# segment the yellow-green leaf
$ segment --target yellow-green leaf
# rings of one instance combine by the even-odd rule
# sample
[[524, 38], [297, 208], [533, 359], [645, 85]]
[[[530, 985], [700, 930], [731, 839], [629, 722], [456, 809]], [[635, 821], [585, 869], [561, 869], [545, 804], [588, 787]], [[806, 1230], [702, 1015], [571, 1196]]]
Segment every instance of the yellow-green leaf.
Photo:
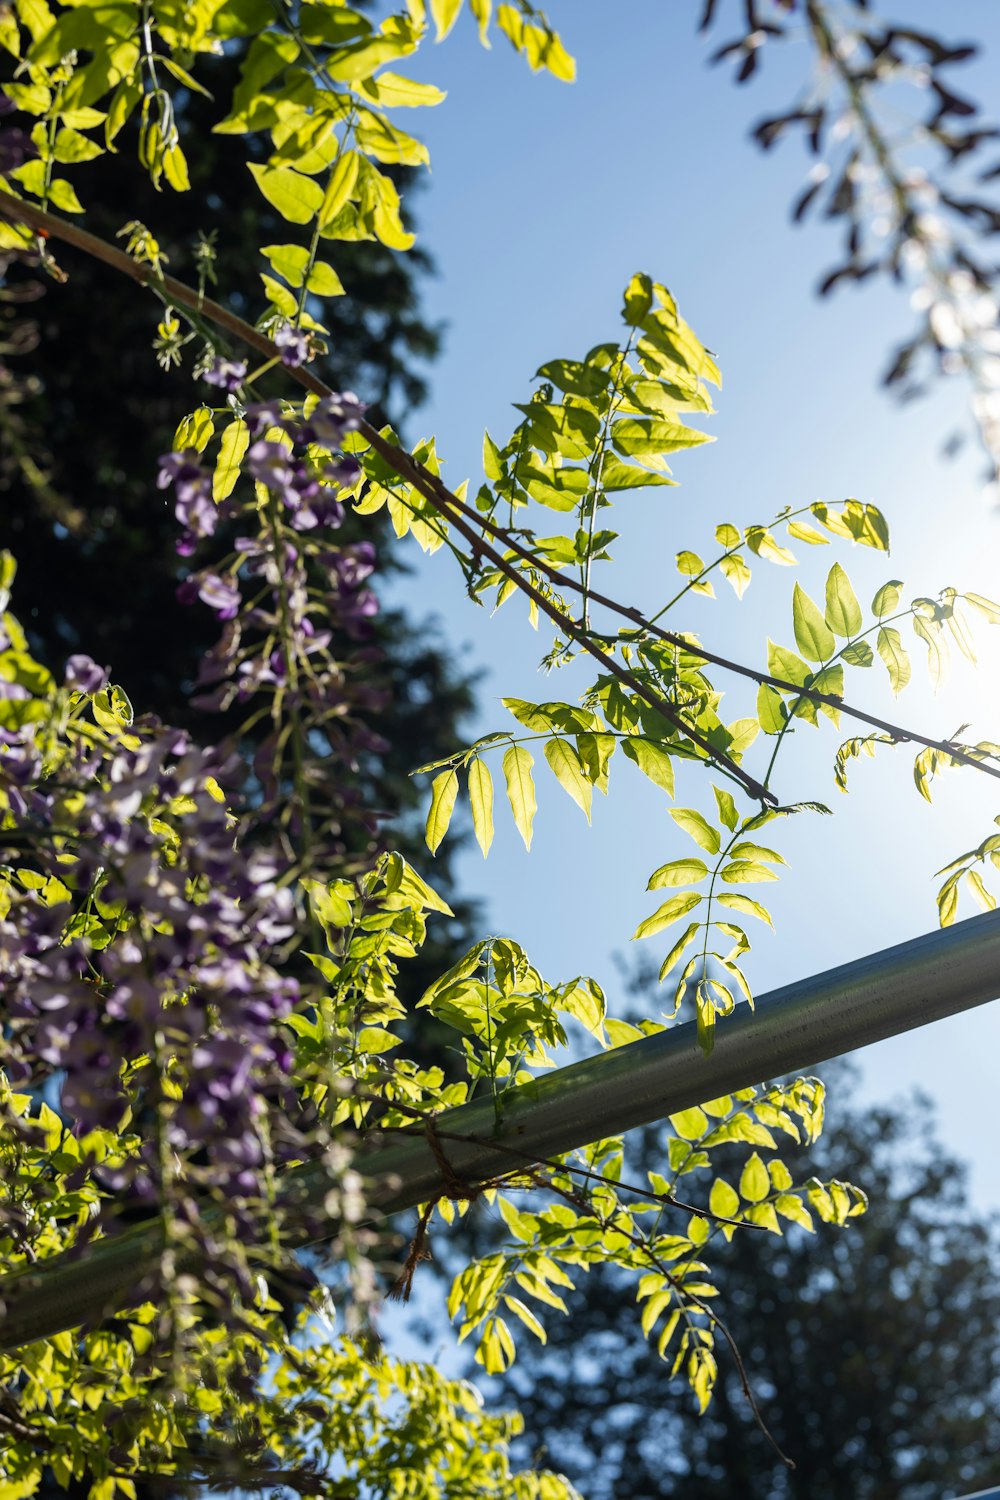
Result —
[[475, 836], [485, 858], [488, 854], [494, 836], [493, 808], [494, 794], [491, 774], [487, 765], [480, 757], [475, 757], [469, 767], [469, 795]]
[[889, 673], [890, 683], [894, 694], [898, 694], [909, 682], [911, 675], [911, 667], [908, 654], [903, 646], [899, 631], [893, 626], [881, 626], [878, 631], [876, 639], [876, 648]]
[[545, 757], [557, 780], [584, 812], [589, 823], [591, 816], [593, 785], [586, 775], [577, 752], [564, 738], [556, 737], [546, 742], [544, 748]]
[[720, 833], [697, 810], [680, 808], [670, 810], [670, 817], [707, 852], [713, 855], [718, 853], [721, 843]]
[[463, 0], [430, 0], [430, 6], [431, 14], [435, 24], [438, 40], [443, 39], [453, 27], [462, 7]]
[[669, 1123], [675, 1135], [688, 1142], [699, 1140], [706, 1132], [708, 1128], [708, 1116], [697, 1106], [669, 1116]]
[[941, 684], [947, 667], [949, 656], [947, 645], [940, 626], [917, 613], [913, 618], [913, 627], [915, 632], [926, 644], [928, 648], [929, 668], [932, 685], [935, 689]]
[[834, 633], [843, 637], [854, 636], [862, 627], [862, 611], [858, 600], [847, 576], [840, 564], [836, 562], [831, 569], [826, 582], [826, 598], [825, 621]]
[[816, 605], [806, 592], [796, 582], [793, 595], [793, 624], [796, 643], [803, 656], [813, 662], [824, 662], [836, 652], [836, 639]]
[[238, 418], [228, 424], [222, 435], [219, 454], [213, 478], [213, 496], [217, 503], [226, 498], [232, 491], [239, 476], [241, 463], [249, 445], [249, 430], [246, 422]]
[[716, 1178], [711, 1189], [709, 1201], [710, 1212], [717, 1217], [732, 1218], [738, 1213], [740, 1204], [739, 1196], [729, 1183], [720, 1178]]
[[290, 222], [306, 224], [317, 214], [323, 203], [323, 191], [312, 179], [298, 172], [292, 167], [273, 167], [252, 163], [248, 166], [256, 180], [261, 193], [284, 218]]
[[767, 1197], [771, 1187], [770, 1180], [765, 1164], [759, 1154], [754, 1151], [745, 1164], [740, 1178], [739, 1191], [742, 1198], [751, 1203], [759, 1202]]
[[350, 198], [358, 177], [359, 161], [358, 152], [345, 150], [333, 165], [322, 200], [318, 217], [321, 229], [327, 226], [347, 204]]
[[633, 935], [633, 941], [653, 936], [694, 909], [704, 898], [696, 892], [688, 892], [672, 896], [649, 917], [640, 924]]
[[658, 868], [649, 878], [647, 889], [652, 890], [672, 886], [684, 886], [697, 883], [707, 877], [708, 869], [704, 862], [696, 857], [688, 857], [669, 862]]
[[658, 745], [648, 739], [638, 736], [631, 736], [621, 741], [623, 753], [652, 781], [672, 797], [674, 793], [674, 771], [672, 759], [668, 753]]
[[533, 757], [525, 747], [517, 745], [509, 748], [502, 759], [508, 799], [513, 813], [515, 823], [527, 849], [530, 849], [534, 816], [537, 809], [532, 773]]
[[173, 447], [176, 452], [191, 448], [199, 452], [203, 451], [214, 433], [214, 416], [208, 407], [200, 407], [182, 420], [176, 430], [173, 441]]
[[432, 796], [426, 823], [425, 838], [427, 845], [431, 852], [435, 854], [449, 827], [457, 796], [458, 786], [457, 772], [452, 769], [441, 773], [432, 783]]

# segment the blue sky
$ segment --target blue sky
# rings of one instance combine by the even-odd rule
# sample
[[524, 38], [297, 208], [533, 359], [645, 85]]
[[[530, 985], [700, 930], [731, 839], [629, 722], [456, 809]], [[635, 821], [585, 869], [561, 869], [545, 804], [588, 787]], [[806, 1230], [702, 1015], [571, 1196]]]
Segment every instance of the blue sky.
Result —
[[[422, 243], [438, 263], [424, 310], [448, 323], [445, 355], [431, 370], [433, 398], [415, 426], [436, 434], [449, 481], [480, 480], [482, 429], [507, 437], [538, 365], [616, 335], [622, 289], [636, 268], [668, 283], [693, 328], [717, 354], [725, 380], [710, 427], [718, 443], [678, 457], [673, 472], [682, 487], [621, 500], [615, 517], [622, 534], [603, 585], [619, 598], [654, 610], [668, 596], [678, 549], [709, 550], [715, 523], [766, 521], [785, 504], [853, 496], [879, 504], [894, 529], [891, 559], [860, 549], [812, 548], [796, 570], [759, 566], [745, 600], [697, 601], [681, 623], [714, 647], [762, 666], [767, 634], [790, 644], [793, 581], [821, 598], [826, 570], [839, 557], [863, 599], [892, 576], [920, 595], [947, 585], [1000, 595], [1000, 515], [984, 507], [978, 454], [943, 460], [941, 446], [965, 408], [958, 381], [930, 400], [899, 410], [877, 389], [889, 347], [911, 328], [906, 298], [885, 287], [846, 292], [821, 304], [813, 288], [836, 254], [838, 232], [825, 225], [792, 229], [787, 211], [809, 164], [794, 141], [763, 158], [747, 138], [749, 125], [787, 102], [800, 60], [791, 56], [765, 68], [763, 80], [740, 90], [706, 61], [710, 47], [694, 35], [695, 5], [644, 0], [552, 0], [549, 11], [579, 63], [574, 86], [530, 74], [501, 38], [485, 53], [466, 19], [445, 43], [421, 56], [413, 74], [448, 89], [448, 101], [418, 122], [434, 168], [418, 208]], [[778, 931], [757, 933], [748, 971], [757, 993], [934, 928], [934, 870], [984, 837], [1000, 807], [995, 783], [971, 775], [947, 777], [931, 808], [916, 795], [904, 751], [858, 765], [849, 798], [832, 786], [831, 761], [840, 736], [830, 727], [798, 733], [777, 784], [782, 799], [819, 798], [838, 816], [786, 820], [776, 837], [792, 868], [767, 894]], [[484, 897], [487, 929], [517, 937], [551, 980], [591, 971], [620, 1005], [623, 981], [613, 955], [636, 956], [629, 935], [656, 903], [644, 886], [654, 867], [694, 848], [669, 819], [664, 798], [622, 765], [589, 826], [540, 764], [536, 771], [540, 807], [530, 856], [503, 812], [488, 862], [472, 846], [459, 863], [465, 889]], [[1000, 1207], [1000, 1170], [991, 1142], [1000, 1010], [997, 1004], [868, 1049], [861, 1057], [868, 1097], [885, 1100], [918, 1084], [939, 1101], [946, 1144], [971, 1162], [977, 1203]], [[455, 565], [439, 553], [393, 589], [414, 611], [438, 615], [443, 633], [468, 667], [483, 670], [476, 734], [509, 726], [500, 696], [572, 698], [582, 678], [544, 679], [537, 667], [549, 639], [528, 629], [517, 601], [492, 618], [465, 600]], [[914, 652], [915, 684], [894, 704], [882, 673], [856, 674], [851, 695], [863, 708], [944, 736], [971, 719], [973, 736], [1000, 739], [1000, 628], [992, 630], [977, 674], [960, 662], [935, 697]], [[1000, 50], [1000, 11], [977, 0], [952, 0], [948, 34], [981, 38], [989, 49], [967, 84], [989, 104]], [[694, 769], [678, 782], [679, 805], [708, 805], [710, 779]], [[939, 6], [909, 2], [907, 18], [941, 26]], [[733, 683], [728, 718], [753, 702]]]

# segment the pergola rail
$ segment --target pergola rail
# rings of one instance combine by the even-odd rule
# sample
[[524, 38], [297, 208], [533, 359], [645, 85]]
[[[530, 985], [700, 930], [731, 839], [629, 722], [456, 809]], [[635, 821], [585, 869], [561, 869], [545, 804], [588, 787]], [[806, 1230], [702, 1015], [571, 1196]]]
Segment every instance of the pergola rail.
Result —
[[[497, 1105], [489, 1098], [435, 1116], [432, 1142], [426, 1128], [370, 1134], [354, 1164], [367, 1181], [367, 1203], [384, 1216], [430, 1201], [459, 1181], [473, 1187], [499, 1174], [656, 1121], [708, 1099], [787, 1074], [989, 1002], [1000, 995], [1000, 912], [979, 916], [785, 986], [758, 998], [755, 1010], [743, 1005], [717, 1029], [714, 1050], [706, 1055], [698, 1044], [696, 1024], [691, 1022], [575, 1063], [507, 1091]], [[0, 1350], [7, 1351], [67, 1329], [93, 1323], [127, 1305], [163, 1250], [162, 1227], [144, 1224], [95, 1243], [81, 1254], [65, 1253], [0, 1280]], [[307, 1163], [285, 1172], [278, 1199], [288, 1217], [314, 1220], [332, 1186], [323, 1163]]]

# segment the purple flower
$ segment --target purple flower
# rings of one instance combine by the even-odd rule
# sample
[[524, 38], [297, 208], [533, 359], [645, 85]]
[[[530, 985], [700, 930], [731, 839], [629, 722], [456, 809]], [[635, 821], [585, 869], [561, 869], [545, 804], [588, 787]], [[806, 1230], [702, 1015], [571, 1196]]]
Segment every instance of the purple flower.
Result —
[[301, 441], [313, 442], [332, 449], [339, 447], [345, 434], [358, 429], [366, 407], [353, 392], [332, 394], [319, 402], [301, 429]]
[[293, 460], [288, 449], [284, 444], [272, 440], [258, 439], [249, 447], [246, 458], [247, 469], [254, 478], [274, 491], [282, 492], [290, 488], [302, 467], [300, 460]]
[[161, 457], [157, 485], [161, 489], [173, 484], [176, 492], [175, 515], [185, 530], [177, 544], [177, 551], [184, 556], [190, 556], [195, 551], [196, 539], [214, 534], [217, 525], [219, 512], [213, 496], [213, 478], [211, 472], [202, 466], [195, 451], [189, 449], [182, 452], [172, 452]]
[[357, 483], [362, 474], [362, 468], [358, 459], [351, 455], [339, 454], [331, 461], [325, 465], [323, 471], [324, 477], [342, 487], [351, 488]]
[[285, 415], [280, 401], [272, 399], [264, 402], [252, 403], [246, 407], [245, 417], [251, 436], [256, 438], [269, 427], [277, 427], [287, 431], [292, 426]]
[[74, 691], [91, 694], [99, 691], [106, 686], [108, 679], [108, 670], [100, 667], [86, 654], [75, 654], [68, 659], [65, 670], [65, 685]]
[[241, 601], [240, 593], [234, 582], [225, 580], [215, 573], [205, 572], [199, 576], [197, 583], [197, 595], [216, 612], [220, 620], [229, 620], [234, 618], [238, 612]]
[[280, 352], [282, 364], [293, 369], [308, 361], [310, 352], [310, 341], [308, 335], [299, 329], [286, 325], [276, 331], [273, 342]]
[[247, 366], [245, 361], [232, 361], [217, 357], [201, 377], [209, 384], [218, 387], [231, 394], [236, 394], [246, 377]]
[[[0, 175], [8, 175], [24, 165], [26, 161], [37, 156], [38, 152], [27, 133], [18, 126], [4, 126], [0, 131]], [[0, 119], [16, 112], [17, 107], [9, 97], [0, 92]]]

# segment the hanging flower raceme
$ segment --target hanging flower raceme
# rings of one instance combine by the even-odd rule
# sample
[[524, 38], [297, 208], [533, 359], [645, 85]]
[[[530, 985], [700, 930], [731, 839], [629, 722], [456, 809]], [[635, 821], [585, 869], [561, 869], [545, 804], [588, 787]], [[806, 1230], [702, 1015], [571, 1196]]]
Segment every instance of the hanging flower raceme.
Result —
[[[118, 1196], [169, 1197], [163, 1162], [169, 1159], [171, 1176], [249, 1203], [264, 1196], [261, 1162], [302, 1152], [302, 1141], [286, 1108], [292, 1057], [283, 1023], [298, 1000], [298, 986], [277, 967], [296, 926], [293, 900], [272, 857], [243, 850], [220, 790], [237, 768], [230, 756], [192, 746], [185, 735], [157, 726], [110, 730], [109, 694], [91, 696], [106, 675], [86, 657], [74, 657], [67, 666], [68, 689], [28, 695], [33, 716], [18, 729], [6, 729], [0, 747], [0, 806], [12, 827], [0, 827], [0, 864], [5, 868], [0, 917], [0, 989], [3, 995], [3, 1070], [12, 1086], [47, 1093], [78, 1138], [94, 1131], [136, 1130], [134, 1155], [107, 1168], [106, 1181]], [[64, 738], [53, 740], [59, 720], [69, 723]], [[284, 1108], [274, 1112], [266, 1101], [281, 1096]]]
[[[239, 529], [228, 555], [192, 572], [177, 591], [182, 603], [207, 603], [225, 627], [217, 645], [202, 661], [196, 706], [217, 711], [269, 697], [276, 729], [258, 745], [252, 766], [261, 792], [256, 814], [260, 821], [293, 804], [293, 818], [315, 824], [314, 856], [331, 867], [343, 853], [341, 825], [345, 815], [372, 834], [375, 822], [336, 770], [345, 766], [354, 777], [363, 755], [379, 755], [385, 746], [367, 722], [380, 706], [382, 696], [337, 656], [337, 644], [364, 642], [379, 605], [367, 582], [377, 563], [371, 542], [338, 543], [334, 537], [346, 521], [342, 495], [355, 491], [362, 477], [361, 464], [342, 444], [357, 429], [366, 408], [352, 392], [310, 401], [301, 413], [274, 399], [249, 405], [240, 414], [248, 432], [242, 472], [256, 484], [256, 500], [238, 486], [219, 507], [213, 498], [213, 470], [193, 448], [169, 453], [161, 460], [159, 486], [174, 488], [176, 515], [182, 529], [178, 552], [191, 557], [200, 542], [214, 537], [220, 517]], [[301, 336], [288, 329], [277, 345], [296, 356]], [[212, 377], [218, 382], [235, 373], [219, 361]]]

